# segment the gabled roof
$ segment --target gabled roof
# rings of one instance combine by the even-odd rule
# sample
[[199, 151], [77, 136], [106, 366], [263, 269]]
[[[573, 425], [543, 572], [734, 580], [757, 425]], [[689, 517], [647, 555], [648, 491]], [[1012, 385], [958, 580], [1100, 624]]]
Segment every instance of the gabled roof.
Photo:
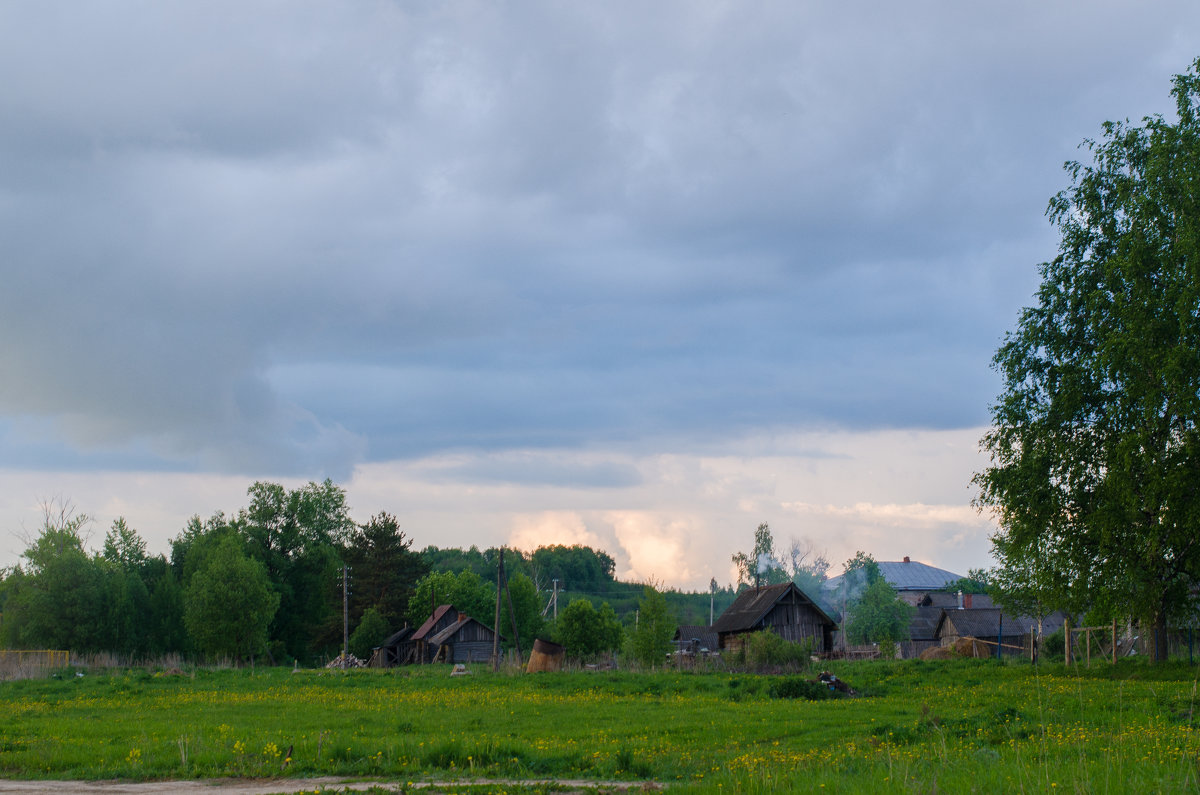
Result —
[[915, 641], [932, 640], [936, 638], [936, 629], [944, 611], [943, 607], [927, 606], [917, 606], [909, 624], [909, 639]]
[[689, 625], [680, 625], [677, 628], [674, 638], [675, 641], [682, 642], [689, 642], [697, 639], [702, 647], [710, 649], [716, 649], [718, 645], [718, 637], [711, 627], [707, 626]]
[[943, 609], [935, 630], [935, 636], [941, 633], [948, 622], [959, 636], [969, 636], [986, 639], [1002, 633], [1006, 636], [1024, 634], [1037, 626], [1036, 619], [1023, 616], [1013, 616], [1004, 613], [998, 608], [983, 608], [979, 609]]
[[414, 632], [413, 628], [406, 626], [389, 636], [381, 645], [384, 647], [392, 647], [409, 638]]
[[429, 618], [415, 631], [411, 637], [412, 640], [425, 640], [427, 635], [446, 614], [448, 612], [456, 609], [450, 604], [444, 604], [437, 607]]
[[493, 634], [493, 630], [475, 619], [465, 615], [460, 615], [458, 620], [434, 635], [429, 639], [429, 643], [434, 646], [438, 646], [447, 642], [467, 624], [473, 622], [484, 628], [489, 634]]
[[713, 624], [712, 631], [718, 633], [746, 631], [754, 629], [771, 610], [786, 597], [793, 592], [805, 603], [812, 607], [823, 619], [833, 626], [837, 626], [836, 622], [814, 601], [792, 582], [744, 590]]

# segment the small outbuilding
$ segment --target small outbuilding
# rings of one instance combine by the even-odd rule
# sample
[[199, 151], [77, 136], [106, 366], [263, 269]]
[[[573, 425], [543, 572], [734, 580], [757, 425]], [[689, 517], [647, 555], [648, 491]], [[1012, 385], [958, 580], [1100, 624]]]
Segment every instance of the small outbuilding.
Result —
[[[947, 608], [943, 610], [934, 630], [935, 637], [939, 645], [946, 646], [963, 637], [972, 637], [991, 643], [994, 653], [996, 642], [1002, 644], [1002, 652], [1009, 655], [1027, 653], [1031, 635], [1039, 635], [1039, 623], [1036, 618], [1028, 616], [1013, 616], [996, 607], [968, 607], [961, 609]], [[1063, 626], [1067, 614], [1056, 610], [1042, 620], [1040, 634], [1051, 634]], [[981, 601], [977, 595], [976, 605]]]
[[718, 651], [719, 646], [719, 640], [717, 635], [710, 626], [686, 625], [681, 625], [677, 627], [673, 640], [676, 651], [684, 654], [695, 655], [703, 655]]
[[770, 631], [788, 641], [799, 642], [812, 641], [814, 652], [831, 651], [833, 634], [838, 625], [819, 605], [792, 582], [782, 584], [747, 589], [740, 593], [730, 607], [724, 611], [710, 629], [717, 635], [719, 648], [723, 651], [736, 651], [742, 648], [746, 635], [760, 631]]
[[456, 663], [485, 661], [490, 660], [496, 635], [492, 629], [447, 603], [436, 608], [431, 616], [417, 630], [407, 627], [395, 633], [383, 642], [377, 654], [380, 665], [387, 667], [406, 664], [439, 662]]
[[948, 646], [963, 638], [974, 638], [989, 643], [994, 655], [998, 642], [1003, 653], [1010, 655], [1026, 653], [1029, 635], [1032, 629], [1036, 634], [1036, 621], [1027, 617], [1011, 616], [1002, 612], [999, 608], [975, 608], [971, 609], [943, 609], [934, 633], [939, 645]]

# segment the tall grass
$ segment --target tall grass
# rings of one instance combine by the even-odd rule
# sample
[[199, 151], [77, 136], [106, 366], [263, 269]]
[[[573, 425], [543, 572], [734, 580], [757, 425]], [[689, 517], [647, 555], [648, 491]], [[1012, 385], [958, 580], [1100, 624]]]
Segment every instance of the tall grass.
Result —
[[806, 673], [777, 676], [723, 672], [584, 672], [528, 675], [473, 666], [471, 676], [451, 678], [448, 666], [355, 671], [89, 669], [0, 684], [0, 776], [11, 778], [155, 779], [236, 776], [258, 777], [357, 776], [407, 781], [423, 778], [505, 778], [653, 779], [681, 792], [898, 791], [1194, 791], [1199, 787], [1196, 670], [1179, 664], [1152, 667], [1129, 662], [1078, 670], [998, 661], [997, 660], [838, 662], [832, 670], [861, 693], [861, 697], [818, 699]]

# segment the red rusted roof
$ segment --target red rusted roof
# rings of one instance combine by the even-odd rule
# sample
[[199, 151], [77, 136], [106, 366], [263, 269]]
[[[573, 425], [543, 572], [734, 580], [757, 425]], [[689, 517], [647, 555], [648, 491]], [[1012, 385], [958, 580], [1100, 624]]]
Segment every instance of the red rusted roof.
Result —
[[445, 615], [448, 612], [455, 609], [452, 604], [444, 604], [437, 607], [432, 614], [417, 630], [410, 638], [412, 640], [425, 640], [426, 636]]

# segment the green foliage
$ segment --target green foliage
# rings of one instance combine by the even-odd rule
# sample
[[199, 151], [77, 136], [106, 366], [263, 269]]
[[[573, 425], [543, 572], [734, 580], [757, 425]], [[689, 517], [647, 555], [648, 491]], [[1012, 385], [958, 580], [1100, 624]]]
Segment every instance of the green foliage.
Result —
[[[517, 624], [522, 651], [527, 655], [532, 647], [533, 640], [543, 632], [544, 620], [541, 615], [542, 605], [534, 583], [527, 575], [519, 573], [508, 578], [508, 590]], [[508, 613], [504, 611], [505, 618], [502, 622], [502, 627], [509, 627]], [[501, 632], [507, 637], [506, 645], [512, 647], [514, 639], [507, 638], [510, 632]], [[507, 611], [507, 604], [503, 609]]]
[[487, 626], [492, 626], [495, 615], [496, 592], [494, 584], [484, 581], [480, 576], [469, 570], [464, 570], [456, 574], [449, 572], [432, 572], [418, 581], [408, 605], [409, 620], [414, 626], [418, 626], [431, 616], [435, 608], [443, 604], [453, 604], [457, 609]]
[[1044, 636], [1041, 641], [1039, 652], [1041, 660], [1046, 662], [1057, 661], [1063, 661], [1065, 658], [1065, 630], [1061, 627], [1054, 632]]
[[738, 552], [732, 556], [731, 560], [738, 568], [738, 585], [753, 585], [757, 583], [764, 585], [778, 584], [789, 581], [790, 577], [774, 556], [774, 538], [767, 523], [762, 523], [755, 529], [755, 539], [752, 553]]
[[916, 609], [902, 601], [895, 590], [880, 576], [869, 585], [852, 607], [851, 617], [845, 630], [851, 643], [872, 643], [886, 640], [895, 641], [908, 639], [909, 623]]
[[606, 553], [581, 545], [552, 545], [538, 548], [530, 557], [530, 563], [537, 581], [547, 585], [556, 578], [559, 582], [559, 588], [579, 591], [602, 592], [609, 590], [614, 582], [615, 561]]
[[367, 610], [374, 608], [389, 627], [398, 628], [403, 624], [418, 581], [429, 572], [429, 566], [423, 556], [410, 550], [412, 542], [401, 530], [395, 517], [385, 513], [379, 513], [353, 531], [342, 554], [344, 561], [350, 568], [353, 595], [350, 601], [350, 622], [357, 624]]
[[814, 648], [811, 640], [803, 643], [787, 641], [774, 632], [760, 631], [748, 634], [745, 638], [744, 654], [747, 664], [754, 668], [789, 667], [804, 670], [810, 666]]
[[854, 556], [845, 563], [843, 577], [851, 581], [858, 581], [863, 586], [869, 586], [883, 578], [878, 564], [869, 553], [859, 550]]
[[348, 643], [350, 653], [362, 660], [369, 661], [374, 649], [380, 646], [390, 633], [389, 623], [378, 608], [371, 607], [364, 612], [355, 630], [351, 635]]
[[653, 587], [645, 586], [640, 604], [637, 624], [630, 636], [630, 649], [634, 658], [644, 666], [653, 667], [664, 665], [667, 656], [673, 649], [672, 639], [678, 626], [670, 612], [665, 597]]
[[271, 590], [268, 576], [262, 563], [245, 555], [236, 536], [228, 536], [209, 553], [193, 576], [184, 593], [186, 627], [197, 651], [210, 657], [226, 656], [236, 660], [252, 659], [266, 649], [269, 624], [280, 604], [280, 597]]
[[939, 591], [950, 593], [956, 593], [960, 591], [965, 594], [987, 594], [991, 585], [990, 574], [982, 569], [970, 569], [967, 576], [946, 584]]
[[769, 687], [769, 693], [772, 698], [783, 699], [803, 699], [811, 701], [828, 699], [844, 695], [839, 691], [833, 689], [824, 683], [799, 676], [784, 676], [771, 679]]
[[26, 569], [11, 576], [6, 591], [4, 635], [7, 646], [19, 648], [69, 649], [82, 652], [103, 651], [108, 640], [107, 631], [111, 626], [109, 611], [110, 594], [101, 565], [84, 551], [81, 531], [90, 520], [84, 515], [73, 515], [65, 510], [56, 515], [48, 510], [40, 534], [25, 551]]
[[[457, 573], [463, 570], [470, 570], [485, 580], [495, 579], [501, 547], [490, 547], [481, 551], [477, 545], [471, 545], [468, 549], [454, 548], [441, 548], [431, 545], [421, 550], [419, 554], [430, 571]], [[533, 569], [529, 555], [519, 550], [504, 547], [506, 573], [511, 577], [519, 573], [532, 577]]]
[[592, 660], [603, 654], [620, 649], [624, 641], [624, 630], [610, 606], [605, 602], [598, 611], [587, 599], [576, 599], [568, 604], [560, 613], [555, 623], [553, 634], [555, 641], [563, 645], [569, 657], [581, 660]]
[[341, 561], [339, 552], [351, 539], [355, 526], [350, 518], [344, 490], [327, 479], [321, 483], [310, 482], [302, 488], [289, 491], [279, 484], [256, 482], [248, 490], [251, 502], [231, 525], [243, 536], [248, 554], [262, 563], [272, 589], [280, 598], [279, 610], [275, 612], [270, 628], [270, 638], [273, 651], [299, 659], [309, 659], [315, 653], [322, 627], [329, 627], [329, 616], [341, 613], [341, 598], [329, 586], [336, 578]]
[[1050, 200], [1049, 215], [1061, 234], [1058, 257], [1042, 266], [1036, 305], [1022, 311], [1016, 330], [1007, 334], [993, 361], [1005, 383], [983, 443], [992, 464], [975, 476], [981, 506], [995, 510], [1001, 526], [993, 541], [999, 600], [1011, 609], [1042, 616], [1054, 609], [1121, 611], [1151, 622], [1160, 638], [1166, 623], [1191, 613], [1200, 573], [1200, 544], [1195, 543], [1200, 504], [1200, 312], [1200, 81], [1198, 59], [1187, 74], [1174, 77], [1177, 122], [1153, 116], [1140, 125], [1107, 121], [1100, 141], [1085, 142], [1094, 162], [1066, 164], [1072, 186]]

